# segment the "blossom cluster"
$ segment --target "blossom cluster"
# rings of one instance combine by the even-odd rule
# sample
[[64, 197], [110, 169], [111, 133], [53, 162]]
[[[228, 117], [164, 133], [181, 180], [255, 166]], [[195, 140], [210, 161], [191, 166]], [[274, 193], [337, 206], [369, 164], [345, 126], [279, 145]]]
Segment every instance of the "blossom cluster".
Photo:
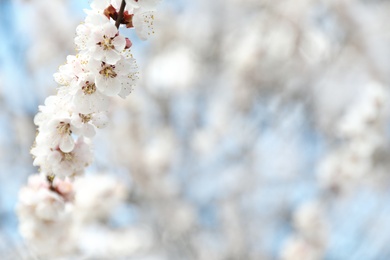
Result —
[[75, 41], [79, 54], [68, 56], [66, 64], [61, 66], [58, 72], [54, 74], [54, 79], [59, 85], [57, 95], [48, 97], [44, 106], [39, 106], [39, 112], [35, 118], [35, 123], [38, 127], [38, 132], [34, 146], [31, 151], [34, 157], [34, 165], [39, 167], [44, 175], [62, 178], [78, 176], [82, 174], [85, 167], [92, 163], [91, 140], [97, 129], [104, 128], [108, 122], [107, 112], [109, 107], [111, 97], [118, 95], [123, 98], [127, 97], [138, 80], [138, 70], [136, 62], [130, 51], [131, 41], [120, 33], [118, 29], [121, 23], [129, 27], [134, 27], [140, 38], [146, 39], [153, 31], [154, 8], [158, 1], [127, 1], [126, 10], [120, 10], [121, 1], [96, 0], [91, 3], [92, 10], [86, 10], [87, 16], [84, 23], [78, 26]]
[[[69, 230], [65, 222], [69, 224], [74, 200], [74, 195], [78, 186], [71, 183], [76, 177], [83, 175], [85, 168], [93, 162], [92, 140], [97, 130], [105, 127], [109, 123], [108, 112], [111, 98], [115, 96], [126, 98], [138, 81], [138, 68], [136, 62], [131, 53], [132, 42], [119, 31], [119, 27], [123, 25], [127, 28], [134, 28], [138, 36], [145, 41], [153, 32], [154, 10], [158, 0], [120, 0], [94, 0], [91, 4], [92, 9], [85, 11], [87, 15], [85, 21], [77, 27], [76, 32], [75, 42], [78, 53], [67, 57], [66, 64], [60, 66], [58, 72], [54, 74], [54, 80], [58, 83], [57, 94], [46, 98], [45, 104], [39, 107], [39, 111], [33, 120], [37, 127], [37, 135], [31, 153], [34, 159], [33, 164], [40, 168], [40, 175], [31, 176], [28, 185], [21, 190], [18, 208], [18, 214], [21, 222], [20, 227], [22, 235], [29, 241], [34, 241], [35, 247], [41, 248], [37, 243], [37, 237], [45, 237], [38, 234], [48, 222], [51, 225], [59, 225]], [[41, 239], [42, 245], [47, 247], [46, 239]]]
[[63, 254], [73, 250], [73, 244], [66, 242], [72, 239], [73, 228], [71, 224], [73, 208], [74, 192], [72, 183], [59, 179], [55, 179], [50, 185], [43, 176], [37, 174], [29, 176], [28, 185], [20, 190], [19, 197], [19, 203], [17, 207], [17, 213], [19, 217], [20, 224], [19, 228], [22, 235], [31, 247], [39, 250], [40, 255], [49, 255], [54, 248], [57, 254]]
[[[52, 257], [65, 256], [69, 257], [75, 254], [79, 254], [81, 250], [85, 253], [90, 253], [88, 248], [84, 248], [86, 242], [82, 239], [89, 234], [91, 228], [106, 219], [109, 219], [116, 208], [120, 207], [126, 198], [127, 187], [118, 180], [107, 174], [103, 173], [98, 173], [93, 175], [78, 177], [75, 181], [63, 180], [56, 177], [50, 185], [44, 176], [36, 174], [29, 177], [27, 186], [23, 187], [20, 191], [19, 198], [19, 203], [16, 209], [20, 223], [19, 229], [27, 244], [31, 251], [44, 259], [58, 259]], [[105, 251], [112, 252], [115, 250], [109, 250], [110, 245], [104, 245]], [[108, 236], [111, 232], [106, 232]]]

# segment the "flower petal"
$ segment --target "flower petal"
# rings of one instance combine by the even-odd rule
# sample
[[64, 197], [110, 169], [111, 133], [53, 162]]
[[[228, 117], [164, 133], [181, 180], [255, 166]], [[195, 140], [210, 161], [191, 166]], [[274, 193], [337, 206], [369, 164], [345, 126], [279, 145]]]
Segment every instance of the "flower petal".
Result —
[[115, 37], [112, 41], [112, 43], [117, 51], [119, 51], [119, 52], [124, 50], [126, 46], [126, 39], [121, 35], [119, 35]]
[[155, 12], [153, 11], [141, 11], [140, 9], [140, 11], [134, 14], [133, 20], [133, 24], [136, 32], [138, 36], [141, 40], [147, 40], [153, 33], [154, 35], [154, 18]]
[[114, 65], [121, 59], [121, 55], [115, 50], [107, 50], [109, 51], [105, 51], [104, 56], [105, 54], [105, 59], [104, 59], [106, 63], [113, 65]]
[[63, 136], [60, 141], [59, 147], [62, 152], [67, 153], [71, 152], [74, 149], [75, 145], [73, 138], [69, 135], [65, 135], [67, 136]]
[[113, 78], [105, 78], [101, 76], [98, 76], [96, 79], [96, 86], [100, 92], [108, 96], [114, 96], [118, 94], [121, 90], [121, 85], [119, 80], [117, 77]]

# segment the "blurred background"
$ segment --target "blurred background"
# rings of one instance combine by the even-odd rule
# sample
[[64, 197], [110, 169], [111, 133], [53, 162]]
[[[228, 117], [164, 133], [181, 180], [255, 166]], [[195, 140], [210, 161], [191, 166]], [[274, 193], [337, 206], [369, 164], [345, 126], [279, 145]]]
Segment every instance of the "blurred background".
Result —
[[[111, 109], [111, 125], [98, 133], [94, 140], [95, 162], [89, 169], [83, 185], [85, 197], [92, 197], [85, 204], [85, 212], [100, 212], [98, 217], [82, 216], [86, 220], [73, 242], [77, 244], [75, 251], [54, 257], [65, 259], [162, 259], [173, 260], [194, 259], [217, 260], [275, 259], [298, 260], [381, 260], [390, 259], [390, 138], [389, 118], [390, 48], [390, 0], [303, 0], [299, 1], [251, 0], [163, 0], [158, 8], [155, 35], [149, 42], [141, 42], [131, 30], [122, 31], [133, 41], [133, 53], [141, 70], [141, 82], [126, 100], [117, 98]], [[34, 114], [47, 96], [55, 93], [56, 86], [52, 75], [70, 54], [75, 54], [74, 40], [76, 26], [84, 20], [83, 8], [88, 8], [88, 0], [0, 0], [0, 259], [58, 259], [41, 257], [29, 249], [20, 236], [15, 208], [20, 187], [26, 184], [28, 176], [36, 172], [29, 151], [35, 137]], [[109, 188], [100, 183], [111, 183]]]

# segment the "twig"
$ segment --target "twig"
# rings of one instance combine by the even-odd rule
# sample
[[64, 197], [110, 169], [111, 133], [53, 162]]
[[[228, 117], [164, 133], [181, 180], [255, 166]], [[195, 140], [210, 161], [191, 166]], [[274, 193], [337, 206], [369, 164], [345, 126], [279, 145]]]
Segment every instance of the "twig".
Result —
[[119, 12], [118, 11], [118, 15], [115, 25], [119, 30], [119, 27], [123, 18], [123, 15], [126, 4], [126, 2], [127, 1], [123, 0], [122, 1]]

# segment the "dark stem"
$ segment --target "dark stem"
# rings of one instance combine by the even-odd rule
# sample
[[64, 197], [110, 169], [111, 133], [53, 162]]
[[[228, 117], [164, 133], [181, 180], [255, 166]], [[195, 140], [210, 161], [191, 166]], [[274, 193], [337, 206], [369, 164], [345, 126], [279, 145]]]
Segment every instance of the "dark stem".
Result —
[[120, 24], [123, 18], [123, 15], [126, 4], [126, 2], [127, 1], [123, 0], [122, 1], [119, 12], [118, 11], [118, 16], [116, 21], [115, 26], [119, 29]]

